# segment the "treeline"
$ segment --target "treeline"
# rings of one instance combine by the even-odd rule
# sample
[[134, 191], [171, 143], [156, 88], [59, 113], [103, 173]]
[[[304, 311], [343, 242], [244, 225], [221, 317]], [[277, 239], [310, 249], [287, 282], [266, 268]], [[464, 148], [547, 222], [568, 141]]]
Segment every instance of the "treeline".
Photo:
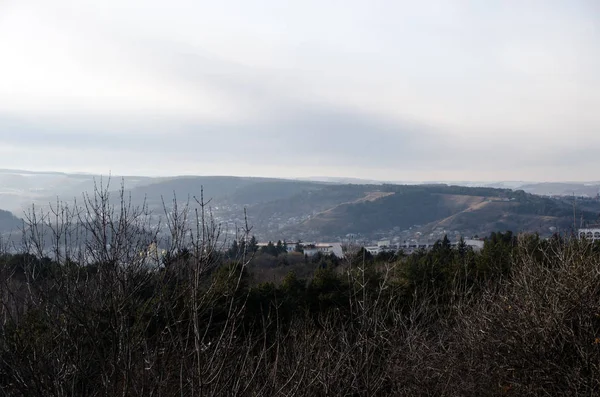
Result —
[[[235, 238], [227, 252], [230, 259], [235, 260], [238, 256], [246, 251], [251, 254], [254, 254], [258, 252], [277, 257], [279, 255], [288, 253], [288, 249], [290, 246], [286, 241], [279, 240], [275, 243], [270, 241], [265, 245], [259, 245], [254, 235], [249, 239], [242, 239], [238, 242]], [[293, 250], [293, 251], [302, 253], [303, 249], [299, 242], [290, 245]]]
[[[49, 214], [30, 214], [23, 238], [23, 253], [0, 256], [0, 392], [10, 396], [94, 396], [317, 395], [596, 395], [600, 393], [600, 252], [594, 244], [556, 237], [546, 241], [534, 235], [491, 234], [479, 253], [462, 244], [452, 247], [447, 239], [439, 240], [432, 249], [405, 256], [400, 253], [372, 257], [365, 250], [348, 247], [344, 258], [251, 250], [250, 227], [242, 229], [236, 247], [220, 238], [220, 231], [202, 197], [195, 204], [173, 205], [165, 213], [165, 254], [158, 251], [144, 208], [131, 207], [123, 196], [120, 206], [109, 206], [107, 190], [99, 188], [94, 196], [84, 198], [84, 209], [61, 206]], [[263, 266], [262, 258], [276, 258], [271, 266]], [[76, 247], [77, 235], [85, 235], [83, 246]], [[55, 222], [38, 222], [53, 217]]]

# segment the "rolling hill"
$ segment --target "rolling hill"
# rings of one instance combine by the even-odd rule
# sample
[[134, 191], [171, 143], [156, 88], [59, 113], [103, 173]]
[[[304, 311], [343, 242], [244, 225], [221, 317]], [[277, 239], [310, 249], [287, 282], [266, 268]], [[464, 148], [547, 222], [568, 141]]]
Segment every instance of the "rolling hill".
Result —
[[[448, 233], [458, 233], [464, 235], [486, 235], [493, 231], [511, 230], [515, 232], [536, 232], [542, 235], [548, 235], [555, 231], [568, 231], [574, 226], [573, 203], [566, 200], [548, 198], [533, 195], [520, 191], [497, 189], [467, 188], [450, 186], [384, 186], [376, 197], [372, 192], [365, 191], [365, 199], [341, 203], [311, 216], [296, 225], [285, 228], [286, 233], [302, 236], [306, 238], [317, 237], [332, 239], [338, 239], [349, 234], [358, 234], [366, 237], [387, 236], [392, 237], [402, 233], [409, 235], [428, 235], [438, 230]], [[596, 223], [600, 207], [600, 202], [589, 200], [576, 211], [576, 224]]]
[[[555, 231], [566, 231], [580, 225], [597, 222], [600, 211], [600, 201], [590, 197], [597, 187], [592, 184], [531, 184], [518, 191], [506, 188], [453, 186], [443, 184], [408, 184], [361, 183], [355, 180], [351, 183], [247, 177], [217, 176], [183, 176], [166, 178], [140, 177], [125, 177], [125, 186], [135, 204], [146, 203], [158, 221], [163, 214], [163, 197], [168, 207], [175, 193], [179, 201], [186, 201], [188, 197], [199, 196], [202, 188], [217, 221], [223, 225], [226, 233], [234, 233], [236, 227], [242, 225], [246, 208], [250, 225], [259, 239], [341, 240], [348, 235], [360, 235], [366, 239], [385, 238], [407, 239], [422, 236], [434, 237], [440, 233], [471, 235], [486, 235], [493, 231], [505, 230], [535, 232], [546, 236]], [[44, 173], [0, 169], [0, 208], [18, 211], [34, 202], [38, 208], [56, 200], [57, 196], [68, 201], [84, 191], [91, 192], [99, 176], [80, 174]], [[568, 196], [546, 197], [528, 193], [573, 190], [578, 187], [588, 193], [589, 198]], [[0, 231], [14, 228], [21, 222], [10, 213], [2, 212], [0, 219]], [[120, 188], [120, 177], [113, 177], [111, 191]]]
[[22, 220], [18, 218], [10, 212], [4, 210], [0, 210], [0, 233], [10, 232], [18, 230], [22, 225]]
[[[232, 231], [243, 223], [243, 210], [247, 209], [248, 219], [254, 233], [262, 240], [272, 239], [339, 240], [348, 235], [359, 235], [367, 239], [382, 238], [411, 238], [415, 235], [429, 235], [440, 231], [456, 235], [486, 235], [494, 231], [507, 230], [533, 232], [548, 235], [555, 231], [565, 231], [573, 227], [573, 197], [551, 198], [527, 193], [522, 190], [501, 189], [485, 187], [450, 186], [443, 184], [417, 185], [373, 184], [341, 184], [261, 178], [217, 177], [187, 177], [160, 180], [148, 185], [135, 187], [132, 191], [134, 197], [146, 196], [153, 210], [160, 211], [161, 195], [170, 200], [174, 191], [179, 199], [185, 199], [189, 195], [198, 195], [202, 187], [206, 198], [210, 200], [216, 218]], [[588, 198], [576, 205], [576, 224], [595, 222], [600, 211], [600, 202]]]
[[579, 196], [596, 197], [600, 191], [600, 183], [596, 182], [584, 183], [578, 183], [574, 182], [570, 183], [563, 183], [555, 182], [553, 183], [541, 183], [529, 184], [521, 186], [520, 189], [532, 194], [554, 196], [573, 196], [571, 195]]

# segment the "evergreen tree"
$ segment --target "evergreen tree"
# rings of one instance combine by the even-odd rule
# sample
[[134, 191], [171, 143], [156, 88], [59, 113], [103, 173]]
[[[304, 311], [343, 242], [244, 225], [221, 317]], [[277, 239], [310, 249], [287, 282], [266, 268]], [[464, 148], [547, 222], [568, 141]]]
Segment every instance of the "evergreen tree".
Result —
[[228, 251], [228, 255], [230, 258], [234, 258], [237, 257], [240, 251], [239, 246], [237, 240], [233, 240], [233, 241]]
[[256, 237], [253, 235], [250, 240], [249, 242], [248, 249], [251, 253], [256, 253], [258, 250], [258, 243]]
[[261, 252], [274, 256], [276, 256], [278, 255], [278, 251], [276, 246], [272, 243], [274, 242], [269, 241], [267, 245], [262, 247], [261, 250]]
[[284, 253], [285, 253], [285, 249], [281, 240], [278, 240], [277, 243], [276, 248], [277, 254]]
[[464, 258], [468, 248], [465, 241], [463, 237], [461, 236], [457, 246], [457, 251], [460, 258]]

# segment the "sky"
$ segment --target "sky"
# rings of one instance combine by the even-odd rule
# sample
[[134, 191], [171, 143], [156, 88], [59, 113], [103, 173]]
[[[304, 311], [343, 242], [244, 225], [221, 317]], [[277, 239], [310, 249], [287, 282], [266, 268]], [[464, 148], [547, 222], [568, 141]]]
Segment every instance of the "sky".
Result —
[[600, 180], [600, 2], [594, 0], [379, 1], [375, 0], [236, 0], [102, 0], [0, 0], [0, 168], [129, 175], [242, 175], [284, 177], [334, 176], [385, 180], [570, 181]]

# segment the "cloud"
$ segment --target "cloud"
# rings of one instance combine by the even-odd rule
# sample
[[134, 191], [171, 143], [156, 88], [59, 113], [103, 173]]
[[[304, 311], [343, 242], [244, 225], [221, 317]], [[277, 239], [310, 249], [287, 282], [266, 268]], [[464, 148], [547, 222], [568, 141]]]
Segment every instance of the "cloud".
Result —
[[526, 174], [527, 179], [584, 177], [577, 165], [584, 165], [588, 176], [596, 162], [587, 154], [600, 146], [600, 76], [600, 29], [596, 2], [488, 2], [484, 5], [437, 1], [424, 3], [380, 1], [315, 2], [235, 1], [201, 4], [190, 1], [115, 1], [95, 2], [58, 0], [50, 5], [39, 0], [0, 10], [0, 145], [4, 146], [0, 167], [41, 168], [58, 167], [62, 170], [124, 170], [120, 173], [195, 173], [200, 168], [236, 174], [258, 174], [302, 176], [324, 174], [397, 179], [514, 179]]
[[128, 124], [107, 123], [94, 119], [80, 120], [80, 124], [74, 124], [69, 120], [44, 119], [35, 121], [0, 116], [0, 130], [12, 132], [0, 139], [0, 144], [42, 149], [50, 151], [93, 149], [115, 154], [107, 158], [107, 162], [117, 163], [120, 157], [132, 152], [148, 153], [148, 162], [159, 153], [166, 161], [182, 157], [190, 159], [197, 157], [210, 160], [243, 160], [247, 162], [275, 166], [283, 161], [291, 166], [299, 165], [306, 161], [316, 161], [323, 165], [397, 165], [417, 162], [423, 156], [431, 156], [441, 150], [442, 141], [433, 132], [419, 126], [407, 124], [403, 125], [389, 123], [353, 111], [297, 104], [295, 108], [288, 104], [285, 110], [266, 120], [253, 123], [227, 124], [214, 124], [194, 122], [179, 122], [175, 120], [145, 120]]

